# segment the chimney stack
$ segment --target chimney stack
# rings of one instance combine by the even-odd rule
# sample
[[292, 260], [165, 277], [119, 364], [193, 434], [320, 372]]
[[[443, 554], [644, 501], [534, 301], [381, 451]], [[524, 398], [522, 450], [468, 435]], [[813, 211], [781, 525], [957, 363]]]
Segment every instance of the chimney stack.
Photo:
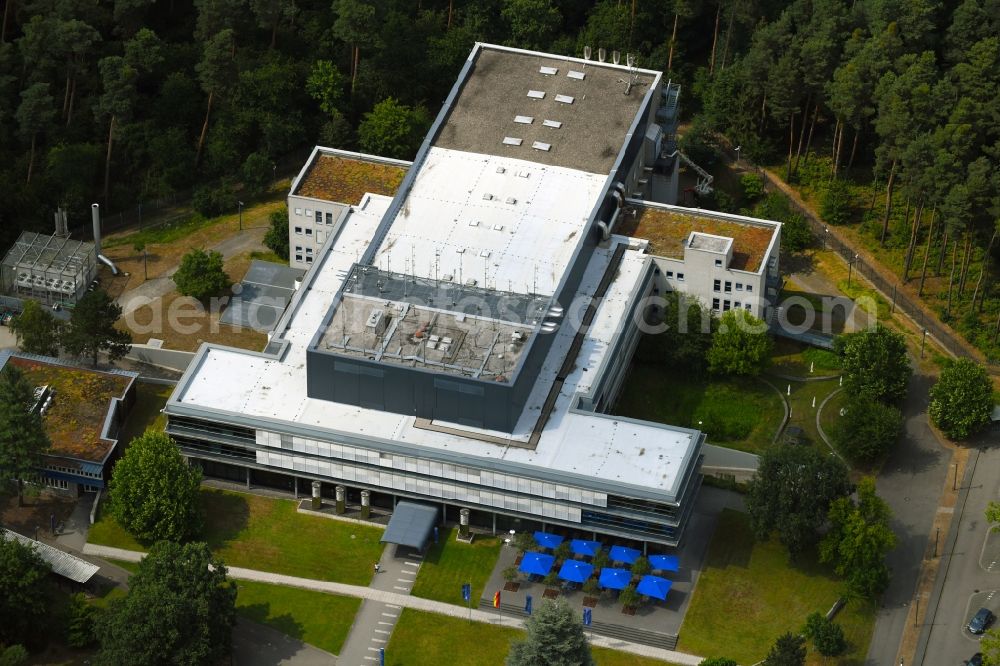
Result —
[[101, 229], [100, 208], [98, 203], [92, 203], [93, 234], [96, 253], [98, 255], [102, 254], [101, 239]]

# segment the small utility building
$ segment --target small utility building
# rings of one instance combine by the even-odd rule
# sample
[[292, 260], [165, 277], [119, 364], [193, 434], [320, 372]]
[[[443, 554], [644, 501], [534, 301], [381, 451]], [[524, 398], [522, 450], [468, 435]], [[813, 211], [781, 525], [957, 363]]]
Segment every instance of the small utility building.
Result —
[[49, 305], [56, 304], [73, 305], [86, 293], [86, 289], [97, 274], [96, 248], [94, 244], [75, 240], [59, 235], [46, 235], [25, 231], [20, 236], [3, 260], [0, 270], [0, 290], [5, 294], [19, 298], [36, 300]]

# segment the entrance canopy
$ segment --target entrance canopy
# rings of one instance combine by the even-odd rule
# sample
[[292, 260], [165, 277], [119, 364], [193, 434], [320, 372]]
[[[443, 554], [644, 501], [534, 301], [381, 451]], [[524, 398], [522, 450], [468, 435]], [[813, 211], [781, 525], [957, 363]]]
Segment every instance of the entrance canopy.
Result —
[[429, 539], [437, 521], [438, 507], [403, 501], [398, 502], [382, 537], [380, 542], [396, 544], [423, 550]]

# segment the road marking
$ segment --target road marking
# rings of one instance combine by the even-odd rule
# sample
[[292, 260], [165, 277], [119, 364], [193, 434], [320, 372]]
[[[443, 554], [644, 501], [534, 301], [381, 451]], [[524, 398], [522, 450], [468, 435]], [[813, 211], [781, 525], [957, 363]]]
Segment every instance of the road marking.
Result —
[[393, 589], [405, 591], [408, 591], [408, 588], [399, 586], [393, 586]]
[[420, 565], [419, 563], [411, 562], [407, 561], [403, 563], [405, 564], [403, 565], [415, 567], [419, 567]]
[[379, 652], [379, 648], [368, 647], [367, 649], [370, 651], [377, 652]]
[[394, 618], [398, 617], [398, 614], [393, 614], [384, 612], [380, 614], [383, 616], [385, 616]]
[[386, 640], [381, 639], [372, 637], [374, 638], [370, 639], [374, 642], [381, 643], [386, 643]]
[[364, 656], [364, 660], [376, 661], [379, 660], [375, 657], [369, 656]]
[[379, 626], [380, 625], [389, 626], [393, 626], [394, 623], [382, 621], [378, 621]]
[[401, 578], [397, 578], [397, 582], [407, 583], [411, 583], [414, 582], [414, 579]]
[[388, 607], [395, 609], [399, 609], [402, 607], [401, 606], [388, 603], [384, 604]]
[[376, 633], [385, 634], [387, 635], [391, 633], [390, 632], [385, 630], [376, 629], [374, 630]]

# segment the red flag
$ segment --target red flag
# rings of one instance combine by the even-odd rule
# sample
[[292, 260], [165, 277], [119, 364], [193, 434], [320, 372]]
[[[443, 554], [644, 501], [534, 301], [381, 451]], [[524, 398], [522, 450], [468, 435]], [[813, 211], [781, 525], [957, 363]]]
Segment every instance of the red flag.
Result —
[[500, 591], [498, 591], [494, 593], [493, 604], [494, 608], [498, 608], [499, 610], [500, 606], [501, 596]]

